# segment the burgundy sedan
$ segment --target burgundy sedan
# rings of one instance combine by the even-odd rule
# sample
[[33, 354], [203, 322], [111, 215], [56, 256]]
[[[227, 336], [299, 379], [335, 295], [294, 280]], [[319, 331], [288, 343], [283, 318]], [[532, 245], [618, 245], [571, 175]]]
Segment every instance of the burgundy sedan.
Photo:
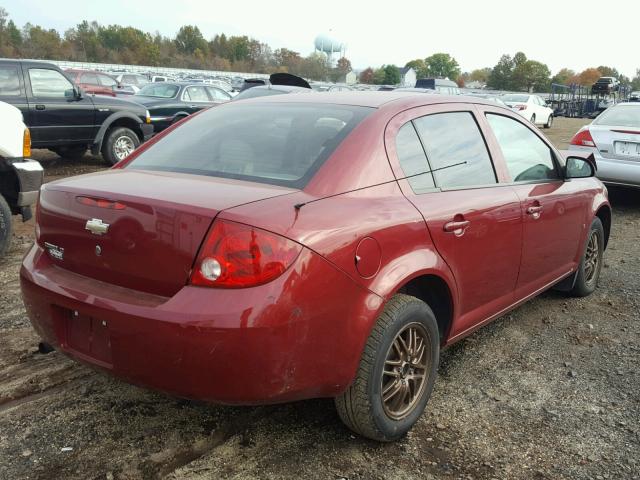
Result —
[[563, 157], [536, 128], [511, 111], [481, 99], [396, 92], [354, 92], [264, 97], [231, 103], [201, 112], [157, 136], [111, 170], [52, 182], [42, 188], [37, 215], [37, 242], [24, 258], [20, 280], [28, 315], [42, 339], [67, 355], [129, 381], [184, 397], [228, 404], [263, 404], [333, 396], [341, 417], [354, 432], [387, 442], [401, 437], [421, 416], [434, 385], [440, 350], [552, 286], [582, 297], [596, 288], [611, 225], [611, 208], [591, 158]]

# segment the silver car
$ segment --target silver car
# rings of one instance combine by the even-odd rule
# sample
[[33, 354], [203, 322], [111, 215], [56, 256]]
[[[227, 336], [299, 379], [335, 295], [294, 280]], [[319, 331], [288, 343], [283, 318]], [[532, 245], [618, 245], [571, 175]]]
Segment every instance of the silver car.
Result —
[[597, 175], [604, 183], [627, 186], [640, 187], [640, 103], [620, 103], [609, 108], [599, 115], [591, 124], [584, 127], [574, 136], [569, 147], [570, 150], [594, 153], [597, 165]]

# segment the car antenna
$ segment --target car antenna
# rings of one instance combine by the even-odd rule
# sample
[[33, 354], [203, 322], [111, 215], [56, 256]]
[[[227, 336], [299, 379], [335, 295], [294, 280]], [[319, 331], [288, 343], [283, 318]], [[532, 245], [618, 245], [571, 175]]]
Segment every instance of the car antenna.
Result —
[[322, 200], [345, 194], [354, 192], [365, 188], [369, 188], [379, 186], [398, 181], [408, 179], [426, 174], [435, 172], [458, 166], [460, 166], [468, 163], [467, 161], [463, 161], [455, 164], [449, 165], [435, 169], [430, 170], [421, 172], [403, 177], [376, 184], [369, 186], [343, 192], [319, 198], [305, 202], [300, 203], [293, 205], [297, 212], [303, 207], [309, 204]]

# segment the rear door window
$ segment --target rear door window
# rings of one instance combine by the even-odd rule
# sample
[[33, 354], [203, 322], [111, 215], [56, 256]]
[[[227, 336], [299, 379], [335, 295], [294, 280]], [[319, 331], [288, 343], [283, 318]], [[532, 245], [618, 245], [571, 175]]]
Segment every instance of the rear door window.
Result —
[[207, 90], [211, 96], [215, 101], [227, 101], [231, 99], [231, 96], [225, 92], [220, 89], [213, 87], [206, 87]]
[[435, 186], [434, 180], [423, 148], [417, 133], [412, 123], [411, 121], [401, 127], [396, 137], [396, 149], [398, 158], [402, 169], [414, 193], [418, 194], [427, 192], [433, 190]]
[[448, 112], [425, 116], [414, 120], [415, 126], [425, 148], [428, 160], [433, 172], [436, 186], [443, 188], [460, 188], [476, 186], [483, 186], [497, 183], [495, 172], [483, 137], [471, 112]]
[[487, 119], [500, 146], [510, 175], [514, 182], [558, 180], [559, 176], [553, 159], [554, 155], [550, 147], [545, 143], [527, 127], [518, 121], [502, 115], [487, 113]]
[[183, 95], [183, 100], [191, 102], [209, 102], [211, 101], [205, 89], [205, 87], [201, 86], [195, 86], [193, 87], [188, 87], [185, 91]]
[[0, 65], [0, 96], [22, 96], [24, 95], [19, 74], [18, 67], [14, 65]]

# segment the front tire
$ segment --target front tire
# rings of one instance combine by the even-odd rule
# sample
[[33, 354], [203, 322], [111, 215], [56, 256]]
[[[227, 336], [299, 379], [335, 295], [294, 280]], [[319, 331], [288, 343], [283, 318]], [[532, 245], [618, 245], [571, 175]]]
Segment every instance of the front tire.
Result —
[[536, 125], [536, 116], [537, 115], [533, 114], [530, 120], [530, 122], [534, 125]]
[[12, 216], [11, 209], [2, 195], [0, 195], [0, 258], [2, 258], [8, 250], [12, 239]]
[[376, 323], [367, 341], [356, 376], [351, 386], [340, 396], [335, 399], [336, 408], [341, 419], [351, 430], [370, 439], [386, 442], [397, 440], [412, 428], [422, 414], [433, 389], [436, 376], [439, 356], [439, 333], [435, 316], [427, 304], [412, 296], [397, 294], [388, 302]]
[[116, 127], [111, 129], [107, 132], [103, 143], [102, 152], [103, 157], [109, 164], [113, 165], [124, 159], [134, 151], [140, 144], [140, 140], [134, 131], [125, 127]]
[[550, 114], [547, 121], [544, 125], [544, 128], [547, 129], [551, 128], [553, 124], [553, 114]]
[[590, 295], [596, 289], [603, 262], [604, 240], [604, 230], [600, 219], [596, 217], [593, 221], [587, 237], [585, 248], [576, 275], [576, 279], [573, 288], [569, 291], [570, 295], [578, 297], [584, 297]]

